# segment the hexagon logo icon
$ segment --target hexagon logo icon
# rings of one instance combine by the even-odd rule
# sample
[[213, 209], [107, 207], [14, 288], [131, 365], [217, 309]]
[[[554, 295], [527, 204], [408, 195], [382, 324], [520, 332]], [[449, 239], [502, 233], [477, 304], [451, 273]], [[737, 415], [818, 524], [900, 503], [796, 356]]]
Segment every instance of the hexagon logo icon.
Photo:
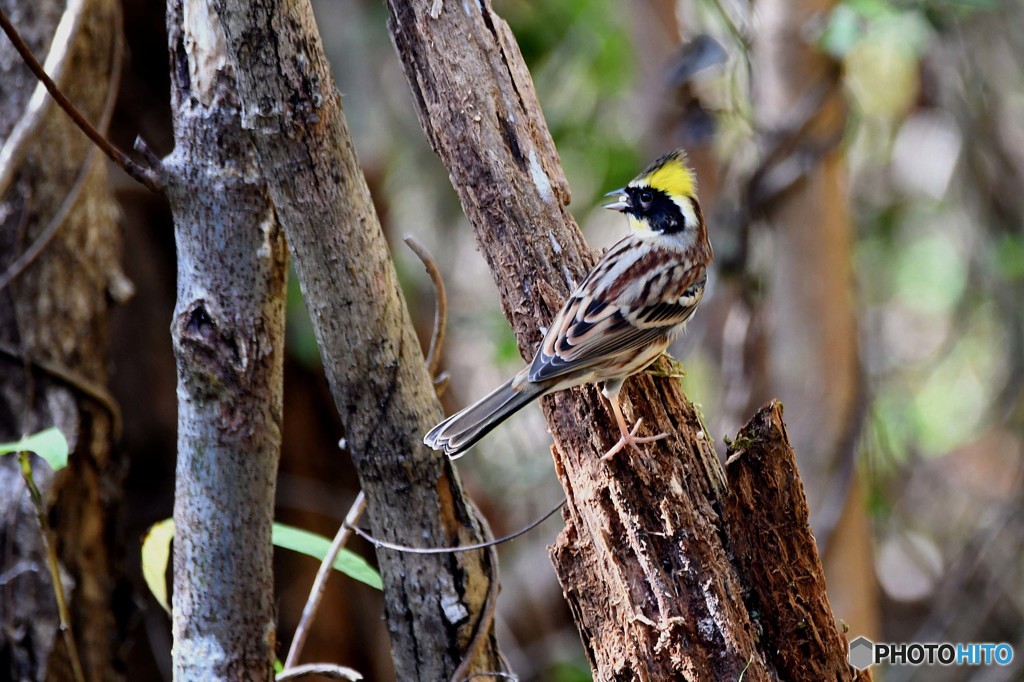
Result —
[[874, 643], [865, 637], [861, 636], [849, 642], [848, 662], [859, 671], [863, 670], [873, 664], [873, 657]]

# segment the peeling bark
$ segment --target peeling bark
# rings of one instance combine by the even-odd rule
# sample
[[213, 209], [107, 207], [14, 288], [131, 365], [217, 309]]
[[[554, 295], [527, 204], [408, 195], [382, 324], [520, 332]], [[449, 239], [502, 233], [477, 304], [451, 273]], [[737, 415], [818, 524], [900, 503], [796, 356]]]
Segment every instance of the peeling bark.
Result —
[[205, 0], [177, 0], [168, 5], [175, 149], [162, 163], [162, 175], [174, 217], [178, 264], [178, 296], [171, 329], [178, 371], [179, 416], [175, 511], [173, 623], [175, 679], [272, 680], [276, 642], [271, 535], [282, 417], [284, 316], [287, 251], [255, 153], [241, 122], [234, 75], [226, 57], [223, 35]]
[[[545, 397], [544, 409], [556, 443], [554, 464], [567, 496], [566, 527], [550, 552], [597, 677], [602, 680], [717, 679], [771, 679], [741, 598], [741, 589], [721, 541], [719, 512], [725, 491], [723, 471], [694, 411], [674, 379], [641, 376], [627, 381], [624, 391], [634, 419], [642, 416], [653, 432], [666, 431], [674, 436], [650, 447], [648, 459], [626, 451], [606, 465], [596, 458], [619, 439], [609, 407], [592, 386]], [[524, 357], [531, 357], [541, 338], [539, 328], [550, 321], [574, 283], [580, 281], [595, 260], [567, 209], [569, 191], [526, 68], [511, 31], [486, 3], [444, 3], [437, 18], [429, 15], [427, 4], [389, 0], [391, 33], [413, 91], [421, 123], [433, 147], [448, 168], [479, 245], [495, 277], [506, 316], [510, 319]]]
[[[375, 533], [386, 540], [410, 545], [439, 546], [480, 542], [487, 534], [448, 461], [422, 446], [422, 435], [442, 416], [363, 175], [358, 165], [338, 93], [334, 85], [308, 2], [218, 0], [213, 3], [224, 24], [229, 52], [238, 69], [244, 126], [251, 132], [280, 221], [286, 232], [331, 389], [346, 432], [346, 441], [368, 502], [368, 514]], [[493, 609], [487, 606], [497, 592], [496, 567], [489, 552], [470, 552], [441, 556], [403, 554], [381, 549], [377, 551], [385, 588], [386, 613], [397, 677], [402, 681], [464, 679], [472, 672], [506, 671], [493, 636]]]
[[[0, 200], [0, 275], [41, 236], [83, 173], [84, 182], [51, 242], [0, 294], [0, 441], [16, 440], [19, 436], [56, 425], [66, 436], [72, 449], [68, 468], [56, 474], [36, 459], [32, 471], [49, 507], [74, 632], [86, 676], [95, 681], [122, 679], [115, 665], [125, 628], [117, 592], [123, 587], [118, 556], [121, 549], [116, 533], [125, 464], [111, 448], [120, 422], [117, 407], [106, 388], [108, 376], [108, 312], [114, 295], [124, 292], [125, 281], [120, 269], [120, 234], [105, 165], [62, 111], [51, 105], [25, 149], [10, 188]], [[72, 680], [65, 645], [61, 639], [53, 589], [43, 554], [40, 530], [14, 456], [0, 458], [0, 678], [14, 680]], [[64, 72], [65, 91], [91, 120], [99, 120], [112, 84], [116, 22], [115, 5], [107, 0], [89, 0], [85, 5]], [[0, 68], [3, 96], [0, 100], [0, 134], [4, 143], [21, 117], [37, 81], [5, 38], [0, 41]], [[46, 55], [66, 3], [48, 0], [27, 2], [0, 1], [36, 55]]]
[[774, 401], [759, 410], [730, 445], [726, 471], [730, 492], [724, 507], [730, 549], [747, 591], [745, 600], [765, 640], [774, 645], [767, 648], [767, 654], [780, 679], [811, 682], [830, 680], [871, 680], [870, 671], [856, 673], [846, 662], [848, 647], [845, 635], [838, 628], [826, 594], [825, 577], [809, 522], [809, 510], [797, 470], [796, 461], [784, 422], [781, 402]]
[[[626, 450], [606, 465], [597, 458], [620, 437], [609, 408], [592, 386], [545, 397], [544, 409], [554, 440], [555, 469], [567, 494], [566, 525], [550, 552], [597, 680], [784, 680], [771, 655], [777, 643], [762, 637], [744, 599], [743, 581], [728, 549], [725, 513], [728, 495], [723, 472], [698, 415], [674, 379], [640, 375], [627, 381], [624, 391], [633, 419], [643, 417], [651, 432], [669, 432], [673, 437], [648, 446], [646, 458]], [[389, 0], [391, 34], [413, 92], [421, 125], [447, 169], [494, 277], [524, 358], [531, 358], [546, 325], [595, 260], [567, 209], [569, 192], [529, 76], [511, 31], [486, 3], [418, 3]]]

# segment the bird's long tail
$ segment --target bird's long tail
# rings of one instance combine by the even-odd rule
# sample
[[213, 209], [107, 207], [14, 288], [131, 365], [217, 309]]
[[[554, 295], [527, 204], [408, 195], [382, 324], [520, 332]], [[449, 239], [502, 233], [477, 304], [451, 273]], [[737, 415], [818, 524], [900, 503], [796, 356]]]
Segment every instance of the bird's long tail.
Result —
[[514, 413], [545, 392], [545, 386], [522, 380], [518, 386], [513, 387], [514, 377], [507, 382], [480, 400], [448, 418], [433, 428], [424, 438], [424, 443], [436, 450], [443, 450], [452, 460], [459, 457], [485, 435]]

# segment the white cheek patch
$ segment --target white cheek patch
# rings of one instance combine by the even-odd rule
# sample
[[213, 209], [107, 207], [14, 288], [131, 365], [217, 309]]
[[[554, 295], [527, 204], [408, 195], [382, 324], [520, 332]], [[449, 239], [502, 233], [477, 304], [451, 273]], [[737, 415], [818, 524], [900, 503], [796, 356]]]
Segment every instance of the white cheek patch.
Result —
[[685, 228], [688, 230], [694, 229], [698, 223], [698, 219], [692, 201], [687, 197], [672, 197], [672, 201], [678, 206], [685, 221]]

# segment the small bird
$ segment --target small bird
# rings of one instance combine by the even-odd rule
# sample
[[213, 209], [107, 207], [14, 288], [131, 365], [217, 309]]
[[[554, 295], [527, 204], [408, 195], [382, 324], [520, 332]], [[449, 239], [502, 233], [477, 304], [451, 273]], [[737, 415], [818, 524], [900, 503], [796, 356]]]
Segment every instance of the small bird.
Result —
[[618, 395], [625, 379], [652, 364], [678, 336], [702, 299], [713, 253], [696, 195], [696, 182], [682, 150], [675, 150], [657, 159], [626, 186], [607, 195], [618, 199], [604, 207], [626, 214], [632, 231], [608, 250], [564, 304], [547, 331], [531, 364], [484, 398], [436, 425], [424, 438], [425, 444], [455, 459], [503, 421], [537, 397], [588, 383], [602, 383], [602, 393], [609, 401], [622, 437], [601, 459], [607, 460], [627, 446], [640, 452], [638, 445], [665, 438], [669, 434], [637, 437], [642, 418], [630, 430], [619, 406]]

